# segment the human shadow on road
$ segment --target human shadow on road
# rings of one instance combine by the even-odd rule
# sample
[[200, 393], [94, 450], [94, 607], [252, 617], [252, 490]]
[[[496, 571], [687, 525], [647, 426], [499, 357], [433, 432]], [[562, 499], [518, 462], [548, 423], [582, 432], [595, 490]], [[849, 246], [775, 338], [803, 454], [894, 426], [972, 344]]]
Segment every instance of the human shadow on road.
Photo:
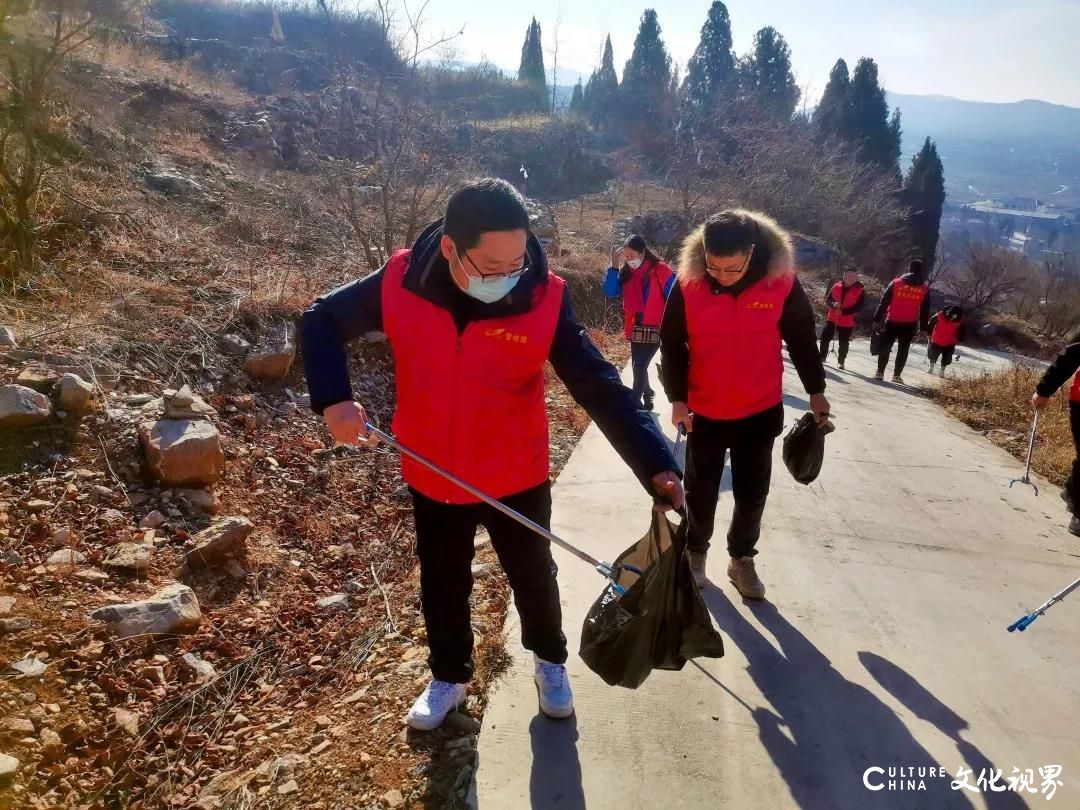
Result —
[[[863, 781], [868, 768], [951, 768], [951, 763], [939, 763], [920, 745], [898, 716], [868, 689], [845, 678], [830, 661], [769, 602], [745, 603], [779, 646], [779, 650], [714, 585], [704, 589], [705, 600], [719, 627], [748, 659], [747, 671], [771, 708], [759, 707], [750, 711], [759, 728], [759, 738], [785, 781], [797, 806], [810, 810], [827, 807], [846, 808], [973, 808], [964, 793], [951, 790], [949, 778], [924, 778], [926, 790], [868, 790]], [[887, 770], [884, 775], [873, 774], [872, 782], [889, 782]]]
[[[973, 785], [984, 770], [988, 776], [996, 771], [993, 763], [977, 746], [961, 737], [961, 732], [969, 728], [969, 723], [932, 694], [911, 675], [887, 659], [868, 651], [860, 651], [858, 655], [861, 662], [874, 679], [887, 691], [920, 719], [932, 724], [954, 741], [963, 760], [973, 772], [969, 780]], [[987, 806], [993, 810], [1015, 808], [1024, 808], [1028, 806], [1020, 795], [1012, 791], [1000, 792], [984, 791]], [[1003, 774], [999, 784], [1007, 784], [1007, 770], [1003, 769]]]
[[586, 806], [582, 783], [582, 772], [577, 746], [578, 736], [576, 715], [564, 720], [552, 720], [538, 714], [532, 721], [529, 728], [532, 752], [532, 763], [530, 779], [530, 807], [535, 808], [557, 808], [561, 810], [584, 810]]
[[809, 409], [810, 405], [808, 400], [797, 396], [785, 393], [783, 396], [783, 404], [789, 407], [806, 410]]
[[849, 371], [847, 373], [865, 382], [884, 388], [911, 393], [918, 393], [918, 389], [909, 384], [897, 384], [888, 379], [878, 380], [874, 378], [855, 371]]

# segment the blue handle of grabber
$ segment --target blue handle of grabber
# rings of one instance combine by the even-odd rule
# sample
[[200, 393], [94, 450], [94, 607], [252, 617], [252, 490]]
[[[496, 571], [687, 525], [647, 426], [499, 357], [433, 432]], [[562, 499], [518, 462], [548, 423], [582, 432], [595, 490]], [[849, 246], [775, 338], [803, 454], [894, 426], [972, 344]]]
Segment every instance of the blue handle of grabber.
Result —
[[1038, 618], [1040, 614], [1036, 612], [1023, 616], [1007, 628], [1008, 632], [1012, 632], [1016, 630], [1023, 631]]

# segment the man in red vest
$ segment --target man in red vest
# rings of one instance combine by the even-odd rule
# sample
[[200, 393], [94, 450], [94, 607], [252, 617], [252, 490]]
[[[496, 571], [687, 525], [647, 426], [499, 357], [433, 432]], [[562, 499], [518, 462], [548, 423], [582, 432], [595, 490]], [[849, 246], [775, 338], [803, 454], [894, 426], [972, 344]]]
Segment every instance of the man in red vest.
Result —
[[[649, 491], [679, 508], [684, 500], [675, 460], [652, 417], [640, 409], [614, 369], [600, 354], [574, 315], [566, 283], [549, 270], [541, 245], [531, 233], [523, 198], [505, 181], [487, 178], [466, 185], [451, 196], [443, 219], [427, 227], [412, 248], [395, 253], [379, 271], [321, 296], [303, 316], [301, 340], [312, 409], [322, 414], [336, 442], [369, 444], [368, 415], [353, 397], [344, 345], [371, 331], [385, 331], [394, 355], [397, 397], [393, 429], [404, 445], [546, 528], [550, 525], [551, 503], [544, 367], [547, 361]], [[477, 525], [485, 526], [511, 586], [521, 620], [523, 645], [533, 653], [540, 708], [548, 717], [570, 717], [574, 708], [564, 665], [567, 655], [555, 568], [547, 541], [418, 464], [404, 460], [401, 467], [413, 498], [422, 603], [433, 679], [407, 715], [410, 727], [433, 730], [464, 700], [473, 669], [473, 637], [470, 618], [471, 569]]]
[[930, 319], [928, 324], [930, 335], [928, 350], [929, 372], [933, 374], [935, 364], [939, 358], [941, 362], [940, 369], [940, 376], [944, 377], [947, 366], [951, 364], [955, 348], [958, 342], [962, 341], [964, 336], [964, 314], [962, 308], [956, 305], [952, 305], [934, 314]]
[[897, 353], [892, 382], [903, 385], [902, 373], [908, 356], [910, 345], [919, 329], [926, 331], [928, 327], [930, 300], [930, 289], [925, 279], [923, 263], [918, 259], [910, 261], [909, 272], [895, 279], [887, 286], [873, 319], [876, 327], [884, 321], [875, 380], [883, 380], [893, 344], [897, 343]]
[[1060, 387], [1072, 377], [1069, 398], [1070, 425], [1077, 456], [1065, 484], [1062, 494], [1073, 514], [1068, 527], [1072, 534], [1080, 536], [1080, 518], [1076, 514], [1076, 505], [1080, 503], [1080, 372], [1080, 331], [1071, 337], [1070, 342], [1046, 370], [1032, 397], [1032, 406], [1041, 410]]
[[831, 407], [824, 395], [826, 380], [817, 345], [813, 309], [797, 277], [791, 236], [764, 213], [735, 209], [714, 214], [685, 240], [677, 273], [661, 329], [661, 379], [673, 409], [672, 422], [687, 429], [686, 495], [688, 519], [687, 545], [692, 572], [700, 586], [706, 582], [706, 565], [726, 456], [729, 452], [734, 513], [727, 535], [728, 578], [743, 597], [762, 599], [766, 590], [755, 569], [756, 548], [771, 481], [773, 445], [784, 424], [782, 347], [784, 343], [809, 399], [810, 407], [819, 425], [826, 421]]
[[853, 268], [849, 268], [844, 272], [842, 280], [835, 283], [831, 289], [826, 301], [828, 308], [827, 321], [820, 336], [820, 356], [823, 363], [827, 360], [829, 345], [835, 333], [839, 335], [839, 346], [837, 356], [839, 369], [843, 370], [848, 351], [850, 338], [854, 328], [857, 315], [863, 306], [864, 296], [864, 287], [858, 279], [858, 272]]

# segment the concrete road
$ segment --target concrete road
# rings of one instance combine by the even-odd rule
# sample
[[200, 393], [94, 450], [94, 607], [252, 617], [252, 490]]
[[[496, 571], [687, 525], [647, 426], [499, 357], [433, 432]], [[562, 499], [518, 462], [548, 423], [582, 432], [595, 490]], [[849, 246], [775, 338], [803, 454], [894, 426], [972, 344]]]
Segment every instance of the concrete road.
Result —
[[[723, 538], [731, 511], [730, 492], [722, 493], [705, 599], [728, 650], [722, 659], [692, 662], [681, 672], [657, 672], [637, 691], [608, 687], [576, 657], [582, 620], [604, 584], [595, 571], [557, 550], [577, 717], [560, 723], [539, 716], [529, 657], [520, 649], [516, 615], [507, 620], [514, 665], [495, 687], [481, 733], [475, 804], [481, 808], [738, 808], [959, 808], [1080, 807], [1080, 594], [1053, 609], [1024, 633], [1006, 633], [1005, 626], [1080, 575], [1080, 540], [1065, 532], [1066, 513], [1055, 489], [1046, 484], [1042, 494], [1007, 486], [1020, 467], [1016, 461], [911, 389], [871, 382], [872, 362], [864, 342], [853, 346], [846, 373], [830, 367], [828, 392], [839, 429], [828, 438], [826, 463], [819, 481], [808, 487], [795, 483], [782, 465], [777, 442], [772, 489], [757, 561], [768, 592], [764, 603], [744, 602], [726, 580]], [[554, 531], [599, 556], [612, 559], [648, 528], [650, 502], [599, 432], [592, 426], [562, 474], [555, 490]], [[1006, 779], [1032, 768], [1034, 792], [978, 790], [979, 773], [998, 769]], [[789, 424], [807, 405], [790, 365], [785, 376]], [[1039, 768], [1056, 765], [1062, 768], [1055, 797], [1048, 802]], [[922, 780], [869, 772], [870, 791], [863, 783], [868, 768], [924, 769]], [[918, 352], [905, 378], [911, 385], [930, 381]], [[960, 768], [970, 769], [971, 790], [950, 788]], [[927, 768], [944, 769], [948, 776], [926, 776]], [[657, 404], [669, 434], [667, 405]]]

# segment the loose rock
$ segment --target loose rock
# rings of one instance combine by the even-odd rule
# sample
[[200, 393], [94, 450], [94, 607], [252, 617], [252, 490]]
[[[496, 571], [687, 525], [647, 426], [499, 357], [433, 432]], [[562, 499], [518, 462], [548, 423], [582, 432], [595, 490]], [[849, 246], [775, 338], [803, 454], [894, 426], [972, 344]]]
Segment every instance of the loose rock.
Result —
[[212, 664], [203, 660], [192, 653], [185, 653], [181, 658], [181, 665], [188, 671], [196, 676], [197, 680], [202, 681], [206, 681], [211, 680], [217, 676], [216, 670]]
[[168, 485], [209, 485], [219, 480], [224, 472], [224, 456], [218, 431], [212, 423], [204, 420], [178, 420], [162, 419], [155, 423], [144, 423], [140, 429], [140, 439], [145, 451], [150, 469], [159, 480]]
[[295, 340], [295, 329], [291, 323], [285, 323], [271, 330], [263, 341], [246, 356], [244, 363], [244, 369], [250, 376], [261, 379], [276, 380], [283, 378], [287, 373], [293, 361], [296, 349]]
[[10, 633], [21, 632], [29, 629], [32, 625], [30, 618], [19, 616], [7, 617], [0, 618], [0, 635], [5, 635]]
[[138, 529], [156, 529], [165, 523], [166, 518], [160, 511], [154, 510], [145, 516], [138, 525]]
[[350, 611], [349, 599], [349, 595], [342, 593], [341, 593], [318, 599], [316, 603], [318, 608], [329, 610], [339, 610], [345, 612]]
[[110, 624], [110, 629], [122, 638], [136, 635], [177, 634], [189, 634], [197, 631], [201, 618], [201, 613], [196, 595], [188, 586], [177, 583], [163, 589], [149, 599], [130, 603], [104, 606], [92, 612], [90, 618]]
[[84, 563], [86, 559], [85, 555], [73, 549], [65, 548], [56, 551], [51, 554], [44, 564], [48, 567], [70, 567]]
[[178, 390], [167, 390], [163, 392], [164, 418], [177, 420], [206, 419], [218, 413], [215, 409], [193, 393], [189, 386], [185, 385]]
[[93, 405], [95, 393], [94, 386], [75, 374], [67, 373], [60, 378], [59, 385], [59, 399], [61, 407], [70, 413], [81, 414], [90, 410]]
[[14, 777], [19, 768], [20, 764], [19, 760], [6, 754], [0, 754], [0, 784], [8, 784]]
[[41, 364], [33, 363], [24, 368], [15, 379], [16, 384], [28, 387], [42, 393], [49, 393], [61, 377], [55, 370]]
[[24, 427], [39, 424], [47, 420], [51, 413], [51, 406], [47, 397], [31, 388], [21, 385], [5, 385], [0, 388], [0, 427]]
[[28, 678], [39, 678], [44, 674], [47, 668], [47, 664], [33, 656], [29, 657], [11, 664], [11, 669], [17, 672], [20, 676]]
[[0, 346], [15, 348], [18, 345], [15, 334], [12, 328], [8, 326], [0, 326]]
[[148, 573], [151, 563], [153, 550], [145, 545], [130, 543], [121, 543], [110, 549], [102, 563], [105, 568], [133, 573], [137, 576], [143, 576]]
[[247, 518], [233, 516], [219, 519], [194, 537], [195, 546], [186, 556], [186, 565], [192, 569], [204, 568], [219, 564], [227, 558], [242, 555], [245, 549], [247, 538], [255, 527]]

